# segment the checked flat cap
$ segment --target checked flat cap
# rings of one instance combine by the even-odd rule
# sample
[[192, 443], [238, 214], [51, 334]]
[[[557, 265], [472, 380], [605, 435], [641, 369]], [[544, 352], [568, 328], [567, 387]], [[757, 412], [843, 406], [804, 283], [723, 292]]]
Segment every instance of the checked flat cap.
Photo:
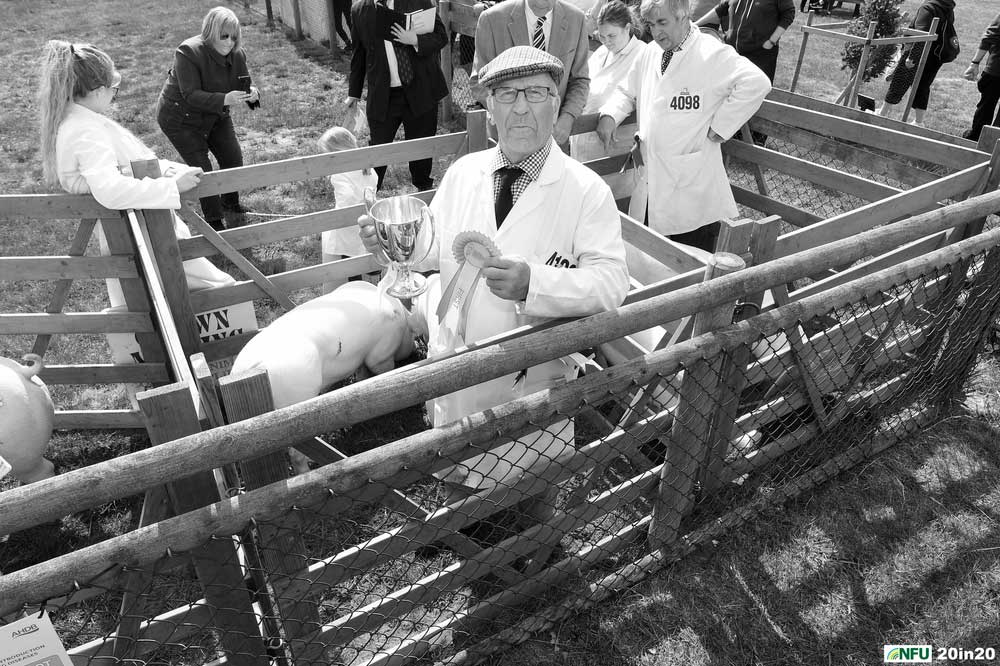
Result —
[[561, 79], [564, 69], [563, 63], [556, 57], [546, 52], [531, 46], [515, 46], [505, 50], [480, 69], [479, 81], [482, 86], [492, 88], [501, 83], [510, 80], [542, 73], [549, 73], [557, 83]]

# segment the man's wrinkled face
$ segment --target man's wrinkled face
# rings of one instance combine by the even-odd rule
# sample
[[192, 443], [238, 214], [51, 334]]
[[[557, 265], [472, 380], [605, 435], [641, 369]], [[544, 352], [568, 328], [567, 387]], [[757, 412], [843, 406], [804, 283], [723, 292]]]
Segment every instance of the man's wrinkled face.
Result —
[[510, 80], [495, 85], [487, 99], [487, 107], [497, 128], [500, 148], [512, 163], [517, 163], [543, 147], [551, 138], [559, 106], [559, 99], [555, 83], [550, 75], [542, 73]]
[[661, 6], [653, 6], [643, 18], [643, 22], [650, 30], [653, 40], [665, 51], [670, 51], [677, 47], [687, 34], [690, 22], [688, 15], [685, 13], [677, 15], [665, 5]]

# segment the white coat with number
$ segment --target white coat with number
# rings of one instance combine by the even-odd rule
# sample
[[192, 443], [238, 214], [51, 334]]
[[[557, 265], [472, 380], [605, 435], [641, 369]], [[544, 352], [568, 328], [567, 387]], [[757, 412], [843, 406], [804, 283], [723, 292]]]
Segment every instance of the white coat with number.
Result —
[[[516, 303], [496, 297], [480, 280], [469, 309], [465, 339], [470, 344], [547, 318], [589, 315], [619, 306], [629, 287], [619, 215], [609, 188], [597, 174], [563, 154], [552, 141], [549, 155], [536, 181], [518, 198], [499, 231], [495, 222], [492, 173], [489, 168], [497, 149], [476, 152], [463, 157], [449, 168], [431, 204], [437, 228], [436, 244], [420, 270], [441, 270], [440, 285], [447, 285], [459, 269], [451, 247], [459, 231], [479, 231], [494, 241], [503, 256], [526, 258], [532, 271], [526, 301]], [[516, 477], [541, 457], [553, 459], [573, 446], [572, 422], [563, 421], [471, 460], [451, 472], [448, 479], [477, 487]], [[551, 386], [573, 376], [576, 370], [558, 359], [529, 368], [525, 379], [515, 385], [514, 373], [437, 398], [429, 405], [435, 427]], [[430, 331], [429, 356], [440, 356], [453, 351], [463, 343], [436, 325], [436, 299], [427, 299], [427, 314]]]
[[648, 215], [650, 226], [663, 235], [683, 233], [721, 219], [735, 216], [738, 212], [722, 159], [720, 145], [707, 138], [709, 129], [728, 140], [757, 111], [770, 89], [770, 83], [762, 71], [732, 48], [701, 32], [692, 24], [691, 32], [674, 55], [665, 73], [659, 73], [663, 50], [656, 42], [647, 43], [626, 78], [599, 112], [619, 123], [633, 111], [637, 110], [648, 197]]

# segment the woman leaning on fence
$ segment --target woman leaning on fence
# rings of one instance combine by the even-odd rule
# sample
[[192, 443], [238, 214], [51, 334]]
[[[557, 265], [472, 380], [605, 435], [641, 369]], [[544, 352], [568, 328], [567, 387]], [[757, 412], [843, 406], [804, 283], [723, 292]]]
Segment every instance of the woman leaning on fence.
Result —
[[[601, 106], [606, 103], [621, 82], [625, 80], [633, 64], [641, 54], [644, 44], [637, 38], [638, 32], [634, 26], [640, 24], [627, 5], [619, 0], [610, 0], [599, 9], [596, 18], [597, 32], [601, 45], [589, 56], [588, 65], [590, 84], [588, 98], [582, 113], [586, 115], [597, 113]], [[617, 140], [607, 147], [595, 132], [574, 135], [570, 137], [571, 155], [579, 161], [584, 162], [608, 156], [627, 153], [633, 144], [632, 132], [618, 131]], [[635, 187], [632, 172], [620, 174], [611, 174], [605, 177], [616, 198], [630, 197]]]
[[[42, 167], [45, 181], [74, 194], [90, 194], [102, 205], [111, 209], [180, 209], [180, 194], [197, 187], [202, 169], [160, 159], [162, 177], [136, 179], [131, 176], [131, 161], [156, 159], [155, 154], [128, 130], [107, 116], [122, 84], [122, 77], [107, 54], [92, 45], [53, 40], [46, 44], [42, 59], [38, 92]], [[192, 290], [231, 284], [235, 281], [204, 258], [183, 262], [188, 286]], [[107, 280], [111, 306], [125, 305], [125, 301], [117, 280]], [[185, 225], [173, 215], [174, 231], [180, 239], [192, 236]], [[110, 254], [103, 230], [99, 228], [99, 239], [102, 254]]]
[[[253, 108], [259, 103], [259, 91], [251, 84], [244, 51], [241, 46], [241, 34], [239, 19], [232, 10], [222, 6], [211, 9], [203, 19], [201, 34], [185, 40], [175, 51], [173, 67], [169, 71], [158, 102], [157, 119], [159, 126], [187, 164], [200, 167], [206, 172], [213, 170], [209, 152], [214, 155], [221, 169], [243, 166], [242, 152], [236, 135], [230, 110], [233, 105], [245, 102]], [[201, 205], [205, 220], [219, 231], [225, 227], [224, 219], [235, 227], [245, 223], [245, 211], [240, 204], [238, 192], [201, 198]]]

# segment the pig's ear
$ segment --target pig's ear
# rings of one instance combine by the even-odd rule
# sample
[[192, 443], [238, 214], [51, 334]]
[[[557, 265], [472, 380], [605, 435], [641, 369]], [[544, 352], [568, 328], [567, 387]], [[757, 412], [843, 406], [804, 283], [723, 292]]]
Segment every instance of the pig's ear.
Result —
[[23, 362], [21, 374], [26, 378], [30, 378], [35, 376], [43, 369], [44, 365], [42, 357], [37, 354], [30, 353], [22, 356], [22, 362]]
[[407, 324], [414, 337], [421, 337], [426, 341], [429, 337], [428, 326], [424, 308], [419, 306], [415, 301], [411, 310], [407, 312]]

